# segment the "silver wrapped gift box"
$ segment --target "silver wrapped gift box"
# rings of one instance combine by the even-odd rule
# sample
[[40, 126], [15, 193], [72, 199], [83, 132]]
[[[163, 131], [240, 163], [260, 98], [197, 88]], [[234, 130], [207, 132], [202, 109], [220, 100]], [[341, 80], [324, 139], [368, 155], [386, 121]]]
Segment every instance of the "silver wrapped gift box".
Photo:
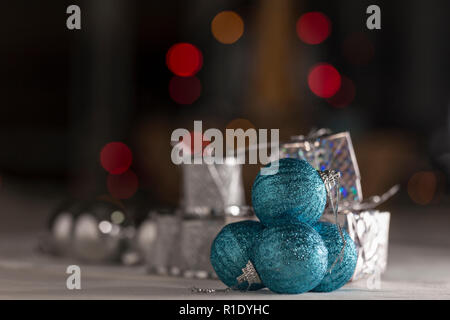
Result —
[[[245, 219], [254, 219], [253, 211], [245, 203], [245, 199], [242, 174], [242, 166], [238, 164], [235, 158], [225, 158], [223, 164], [182, 164], [182, 171], [183, 180], [181, 208], [175, 214], [167, 216], [155, 214], [151, 215], [141, 228], [139, 234], [145, 234], [151, 232], [156, 235], [145, 242], [144, 240], [140, 246], [146, 261], [148, 269], [151, 273], [200, 278], [215, 277], [214, 271], [210, 263], [210, 247], [215, 237], [226, 224]], [[148, 231], [141, 229], [146, 227]]]
[[240, 207], [245, 205], [245, 199], [242, 174], [242, 166], [237, 163], [236, 159], [232, 157], [224, 158], [224, 164], [182, 164], [182, 192], [181, 209], [188, 215], [211, 215], [209, 214], [221, 215], [226, 210]]
[[[371, 276], [377, 274], [381, 274], [386, 270], [388, 253], [388, 248], [390, 213], [385, 211], [371, 210], [366, 210], [362, 211], [348, 212], [338, 214], [339, 225], [343, 226], [355, 243], [358, 254], [357, 264], [351, 280], [353, 281]], [[326, 212], [320, 220], [334, 223], [335, 219], [334, 215]]]
[[[388, 239], [390, 216], [390, 212], [383, 212], [373, 209], [378, 205], [385, 201], [398, 191], [398, 185], [392, 188], [382, 196], [374, 196], [364, 200], [362, 194], [360, 174], [353, 146], [349, 132], [332, 133], [329, 129], [318, 129], [305, 136], [295, 136], [289, 141], [280, 145], [280, 157], [302, 159], [307, 161], [318, 170], [334, 170], [340, 173], [340, 199], [338, 205], [338, 223], [344, 227], [354, 241], [358, 251], [357, 265], [352, 280], [357, 280], [364, 277], [382, 273], [386, 270], [388, 250]], [[336, 219], [330, 207], [327, 206], [321, 220], [335, 223]]]
[[209, 259], [210, 255], [210, 247], [215, 237], [226, 224], [239, 221], [245, 219], [255, 219], [253, 212], [247, 207], [241, 207], [239, 215], [232, 215], [229, 213], [225, 213], [221, 216], [207, 215], [195, 216], [180, 212], [170, 215], [153, 212], [141, 225], [138, 231], [137, 239], [141, 254], [144, 257], [149, 273], [163, 275], [182, 276], [188, 278], [215, 278], [216, 276]]

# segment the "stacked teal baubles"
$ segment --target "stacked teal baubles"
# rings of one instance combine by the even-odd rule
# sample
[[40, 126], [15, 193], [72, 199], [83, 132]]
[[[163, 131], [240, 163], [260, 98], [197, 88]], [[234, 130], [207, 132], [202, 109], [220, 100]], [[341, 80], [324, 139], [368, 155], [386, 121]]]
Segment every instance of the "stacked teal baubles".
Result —
[[310, 224], [317, 222], [323, 213], [327, 199], [327, 193], [323, 182], [318, 172], [308, 162], [301, 160], [288, 158], [278, 160], [278, 173], [271, 175], [262, 175], [260, 172], [255, 179], [252, 189], [252, 202], [255, 213], [262, 223], [266, 226], [270, 226], [296, 222], [304, 222]]
[[322, 238], [328, 250], [328, 263], [327, 270], [329, 270], [318, 286], [311, 291], [324, 292], [328, 292], [336, 290], [346, 284], [352, 277], [356, 266], [357, 258], [357, 253], [355, 245], [349, 234], [345, 230], [341, 230], [344, 236], [345, 242], [345, 246], [337, 226], [328, 222], [318, 222], [314, 227], [314, 228]]
[[[305, 161], [286, 158], [277, 161], [278, 172], [272, 175], [257, 175], [252, 188], [252, 203], [256, 214], [262, 224], [243, 222], [226, 226], [218, 235], [211, 248], [211, 262], [220, 279], [230, 287], [256, 289], [265, 286], [274, 292], [291, 294], [312, 291], [332, 291], [344, 285], [352, 276], [356, 263], [356, 248], [350, 237], [343, 231], [345, 246], [339, 229], [335, 225], [318, 222], [324, 210], [327, 200], [327, 192], [330, 186], [325, 184], [326, 175], [321, 174]], [[260, 282], [249, 286], [243, 279], [256, 279]]]
[[252, 247], [255, 241], [259, 238], [259, 234], [263, 227], [261, 223], [254, 221], [243, 221], [232, 223], [225, 226], [216, 237], [212, 244], [210, 260], [213, 267], [220, 280], [225, 283], [228, 287], [244, 290], [256, 290], [262, 288], [263, 284], [251, 283], [247, 281], [239, 282], [238, 278], [242, 273], [242, 269], [245, 268], [250, 258]]
[[316, 287], [320, 283], [324, 276], [327, 269], [328, 251], [323, 241], [318, 233], [311, 227], [304, 223], [281, 225], [267, 228], [261, 232], [260, 242], [255, 242], [252, 258], [255, 268], [263, 283], [271, 290], [278, 293], [287, 293], [289, 294], [306, 292]]

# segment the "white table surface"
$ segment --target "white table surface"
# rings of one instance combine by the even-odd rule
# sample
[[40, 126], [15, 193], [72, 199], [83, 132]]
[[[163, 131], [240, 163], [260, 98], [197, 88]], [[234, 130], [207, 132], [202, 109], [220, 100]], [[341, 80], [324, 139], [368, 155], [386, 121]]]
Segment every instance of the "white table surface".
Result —
[[388, 299], [450, 299], [450, 250], [426, 247], [392, 245], [390, 249], [390, 257], [388, 270], [382, 277], [381, 288], [377, 290], [369, 290], [365, 279], [350, 283], [339, 290], [329, 293], [308, 293], [297, 295], [281, 295], [265, 290], [249, 293], [233, 292], [209, 294], [192, 294], [190, 288], [194, 286], [208, 288], [224, 288], [223, 284], [216, 280], [188, 279], [147, 275], [144, 267], [100, 266], [78, 264], [81, 268], [81, 290], [67, 290], [66, 285], [66, 267], [77, 262], [43, 256], [32, 250], [34, 243], [31, 239], [8, 237], [11, 246], [6, 246], [2, 240], [0, 264], [0, 299], [227, 299]]
[[[36, 250], [38, 232], [41, 230], [50, 211], [60, 199], [48, 196], [49, 192], [42, 188], [41, 194], [34, 192], [0, 192], [0, 215], [0, 299], [227, 299], [415, 299], [450, 299], [450, 222], [449, 205], [399, 207], [392, 209], [388, 269], [382, 277], [381, 288], [377, 290], [369, 290], [365, 280], [350, 283], [338, 290], [330, 293], [308, 293], [297, 295], [279, 295], [266, 290], [248, 293], [234, 292], [210, 294], [191, 294], [190, 287], [223, 288], [223, 284], [216, 280], [204, 280], [154, 276], [147, 275], [144, 267], [102, 266], [85, 265], [75, 261], [58, 259], [40, 254]], [[71, 264], [78, 264], [81, 268], [81, 290], [67, 290], [66, 285], [66, 267]]]

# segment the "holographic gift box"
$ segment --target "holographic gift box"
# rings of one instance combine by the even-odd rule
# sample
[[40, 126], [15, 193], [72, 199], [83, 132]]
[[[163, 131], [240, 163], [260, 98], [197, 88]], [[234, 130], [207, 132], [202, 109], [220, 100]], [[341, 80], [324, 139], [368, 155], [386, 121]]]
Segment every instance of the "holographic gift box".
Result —
[[334, 170], [341, 173], [340, 187], [341, 199], [339, 205], [348, 206], [352, 203], [358, 202], [363, 199], [360, 180], [360, 175], [352, 143], [349, 132], [343, 132], [331, 135], [331, 131], [327, 129], [320, 129], [311, 133], [307, 136], [295, 136], [291, 138], [291, 141], [281, 144], [280, 149], [280, 158], [292, 158], [303, 159], [307, 161], [318, 170]]
[[[303, 159], [307, 161], [318, 170], [334, 170], [340, 172], [341, 176], [340, 183], [340, 200], [338, 204], [338, 223], [344, 227], [354, 241], [358, 251], [357, 265], [352, 280], [357, 280], [364, 277], [382, 273], [386, 270], [387, 262], [390, 213], [378, 211], [374, 209], [377, 205], [385, 201], [398, 191], [398, 186], [393, 187], [381, 197], [375, 196], [363, 201], [360, 174], [349, 132], [344, 132], [333, 134], [327, 128], [311, 132], [308, 136], [293, 136], [290, 141], [280, 145], [280, 157], [285, 157]], [[328, 205], [321, 220], [335, 223], [336, 219]]]

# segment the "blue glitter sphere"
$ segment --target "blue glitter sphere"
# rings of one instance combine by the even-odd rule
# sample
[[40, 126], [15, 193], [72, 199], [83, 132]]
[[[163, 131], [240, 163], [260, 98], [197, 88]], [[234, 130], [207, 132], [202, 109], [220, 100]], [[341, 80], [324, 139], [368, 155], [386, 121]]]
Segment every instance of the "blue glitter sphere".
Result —
[[350, 280], [355, 270], [357, 259], [357, 251], [354, 242], [346, 231], [342, 229], [346, 242], [346, 244], [342, 261], [338, 260], [329, 273], [330, 268], [339, 256], [343, 246], [343, 242], [337, 226], [327, 222], [318, 222], [313, 228], [320, 234], [328, 250], [328, 263], [327, 272], [319, 285], [312, 290], [318, 292], [328, 292], [333, 291], [341, 287]]
[[296, 294], [309, 291], [317, 286], [324, 276], [327, 269], [328, 257], [328, 251], [323, 241], [318, 233], [309, 225], [302, 223], [287, 225], [282, 225], [266, 228], [261, 232], [259, 241], [255, 242], [251, 257], [256, 270], [265, 286], [267, 286], [271, 291], [284, 294]]
[[250, 259], [251, 249], [254, 242], [263, 228], [262, 224], [258, 222], [249, 220], [229, 224], [224, 227], [216, 237], [212, 244], [210, 257], [211, 263], [216, 273], [222, 282], [231, 288], [237, 288], [241, 290], [257, 290], [264, 287], [263, 285], [253, 284], [249, 287], [247, 282], [241, 283], [238, 287], [237, 277], [243, 273], [242, 270]]
[[266, 226], [299, 222], [304, 222], [309, 224], [313, 224], [319, 220], [325, 208], [327, 196], [325, 186], [318, 172], [307, 161], [303, 160], [288, 158], [279, 159], [278, 173], [271, 175], [264, 175], [258, 174], [253, 184], [252, 191], [252, 202], [255, 213], [262, 223]]

